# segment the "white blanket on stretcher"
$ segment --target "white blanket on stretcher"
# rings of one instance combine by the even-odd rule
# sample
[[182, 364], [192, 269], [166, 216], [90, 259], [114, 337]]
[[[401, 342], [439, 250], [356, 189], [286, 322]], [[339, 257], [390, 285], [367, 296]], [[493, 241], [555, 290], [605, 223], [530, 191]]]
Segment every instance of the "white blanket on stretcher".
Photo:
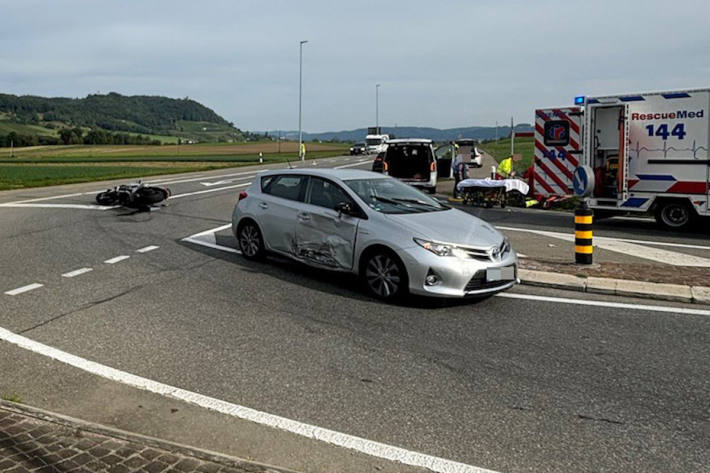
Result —
[[527, 183], [518, 179], [509, 179], [495, 180], [488, 178], [485, 179], [466, 179], [458, 183], [457, 190], [461, 191], [465, 188], [471, 187], [492, 188], [505, 187], [505, 192], [511, 192], [512, 190], [516, 190], [526, 196], [530, 188]]

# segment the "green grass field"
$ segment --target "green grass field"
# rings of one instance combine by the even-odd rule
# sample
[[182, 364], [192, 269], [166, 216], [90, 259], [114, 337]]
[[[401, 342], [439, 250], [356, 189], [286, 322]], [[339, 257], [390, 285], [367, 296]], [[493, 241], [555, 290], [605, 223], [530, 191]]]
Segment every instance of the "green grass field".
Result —
[[[514, 162], [514, 169], [518, 174], [522, 174], [532, 163], [534, 155], [534, 138], [529, 137], [515, 139], [515, 153], [522, 153], [522, 159], [518, 162]], [[496, 142], [481, 143], [480, 148], [490, 154], [498, 162], [510, 156], [510, 139], [502, 139]]]
[[115, 179], [164, 174], [180, 173], [192, 171], [202, 171], [222, 167], [218, 165], [206, 165], [197, 166], [136, 166], [114, 165], [103, 166], [63, 165], [0, 165], [0, 190], [3, 190], [64, 184]]
[[[241, 154], [201, 156], [155, 156], [151, 157], [95, 156], [86, 155], [80, 156], [64, 155], [41, 157], [0, 158], [0, 190], [34, 187], [154, 175], [190, 172], [251, 165], [259, 162], [259, 154]], [[263, 154], [264, 163], [294, 162], [298, 160], [297, 152], [285, 153]], [[342, 149], [307, 152], [308, 160], [335, 156], [343, 153]]]
[[57, 130], [51, 129], [36, 125], [29, 125], [0, 120], [0, 135], [6, 135], [12, 132], [14, 132], [20, 135], [35, 135], [50, 136], [54, 137], [58, 136]]

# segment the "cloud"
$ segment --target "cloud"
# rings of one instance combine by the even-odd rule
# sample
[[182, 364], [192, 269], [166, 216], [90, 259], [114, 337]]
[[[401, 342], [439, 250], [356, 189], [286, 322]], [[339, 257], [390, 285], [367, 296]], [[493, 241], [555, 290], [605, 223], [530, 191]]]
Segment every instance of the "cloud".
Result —
[[710, 46], [704, 23], [710, 12], [708, 4], [698, 1], [674, 1], [672, 6], [658, 0], [577, 2], [544, 0], [534, 1], [365, 1], [344, 4], [322, 1], [240, 1], [190, 2], [182, 0], [141, 2], [134, 0], [120, 2], [60, 0], [48, 8], [44, 2], [24, 1], [4, 6], [0, 58], [0, 90], [18, 94], [81, 96], [98, 91], [190, 97], [206, 104], [244, 129], [295, 129], [298, 117], [298, 41], [310, 40], [304, 47], [303, 123], [307, 131], [355, 128], [374, 124], [374, 85], [380, 82], [380, 124], [445, 127], [492, 124], [514, 115], [517, 121], [531, 121], [534, 107], [569, 104], [575, 95], [707, 86]]

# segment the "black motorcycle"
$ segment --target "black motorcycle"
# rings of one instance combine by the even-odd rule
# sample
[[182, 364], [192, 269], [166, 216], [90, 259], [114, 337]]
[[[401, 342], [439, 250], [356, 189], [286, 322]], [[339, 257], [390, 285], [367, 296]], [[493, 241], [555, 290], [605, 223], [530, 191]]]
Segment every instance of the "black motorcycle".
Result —
[[134, 183], [120, 185], [97, 194], [96, 199], [98, 204], [107, 206], [116, 205], [143, 210], [148, 210], [150, 207], [168, 199], [171, 194], [169, 189], [165, 187], [151, 186], [147, 186], [141, 181]]

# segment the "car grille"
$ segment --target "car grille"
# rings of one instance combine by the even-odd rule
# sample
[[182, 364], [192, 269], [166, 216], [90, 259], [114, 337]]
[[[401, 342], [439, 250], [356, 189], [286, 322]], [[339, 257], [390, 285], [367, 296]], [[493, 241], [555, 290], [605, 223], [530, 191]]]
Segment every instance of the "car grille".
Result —
[[510, 283], [510, 280], [496, 281], [490, 282], [486, 281], [486, 270], [478, 270], [464, 288], [464, 292], [476, 291], [481, 290], [489, 289], [493, 289], [504, 286]]
[[459, 246], [458, 248], [466, 253], [469, 258], [490, 262], [491, 261], [499, 261], [507, 252], [507, 250], [504, 254], [505, 246], [505, 241], [497, 248], [493, 248], [485, 249]]

